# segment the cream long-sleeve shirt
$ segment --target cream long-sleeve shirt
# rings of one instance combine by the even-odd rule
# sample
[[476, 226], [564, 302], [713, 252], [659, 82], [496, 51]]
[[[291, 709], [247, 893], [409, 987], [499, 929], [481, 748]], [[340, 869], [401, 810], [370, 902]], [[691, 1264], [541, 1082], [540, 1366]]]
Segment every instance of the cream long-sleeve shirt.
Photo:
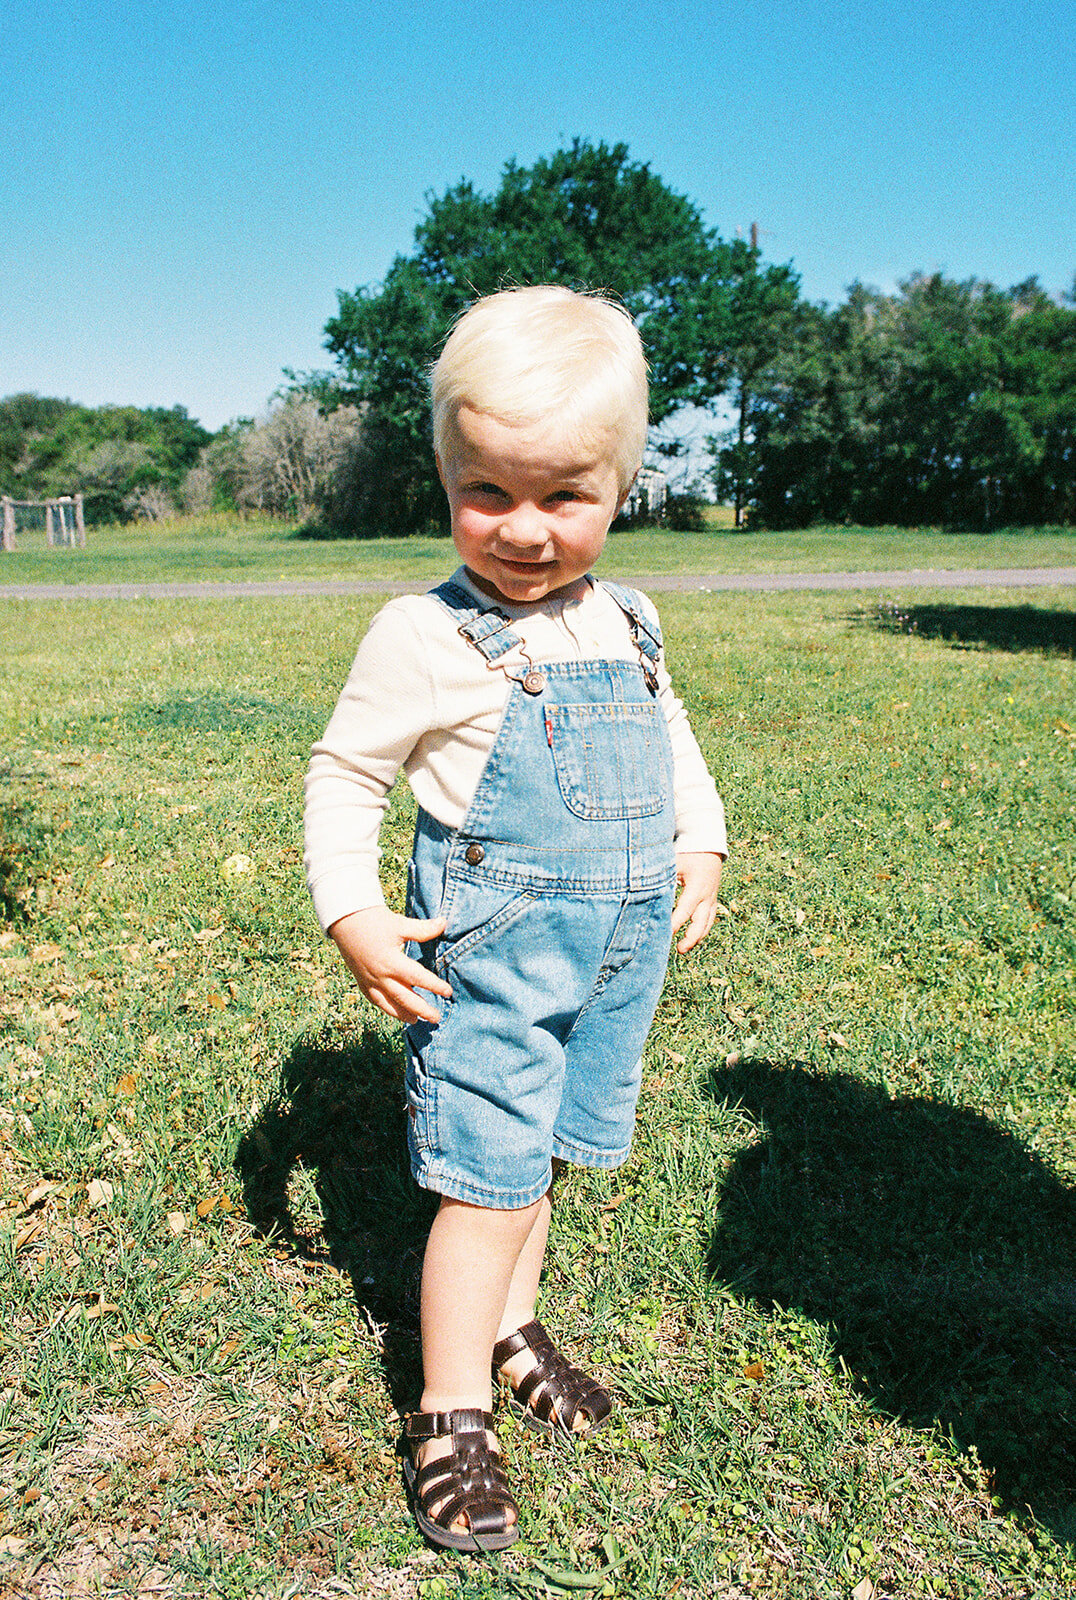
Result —
[[[324, 737], [315, 745], [306, 778], [305, 868], [316, 913], [324, 930], [347, 914], [385, 903], [378, 876], [378, 837], [389, 791], [400, 770], [405, 772], [418, 804], [448, 828], [461, 826], [498, 732], [513, 675], [526, 663], [517, 649], [490, 665], [459, 633], [456, 621], [440, 602], [424, 594], [393, 599], [375, 617], [362, 642]], [[601, 584], [582, 579], [565, 594], [525, 607], [499, 602], [534, 663], [598, 659], [640, 659], [623, 612]], [[673, 753], [677, 851], [727, 853], [724, 810], [681, 703], [673, 691], [662, 653], [658, 669], [658, 694], [668, 721]], [[484, 609], [492, 603], [473, 587], [462, 566], [452, 576]]]

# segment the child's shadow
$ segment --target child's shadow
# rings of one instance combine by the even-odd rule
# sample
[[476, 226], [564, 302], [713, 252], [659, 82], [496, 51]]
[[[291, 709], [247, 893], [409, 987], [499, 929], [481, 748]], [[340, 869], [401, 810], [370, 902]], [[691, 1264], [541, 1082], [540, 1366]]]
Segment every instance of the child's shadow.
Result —
[[726, 1183], [708, 1257], [711, 1275], [765, 1304], [799, 1308], [831, 1329], [835, 1348], [864, 1392], [888, 1412], [916, 1426], [939, 1425], [963, 1447], [974, 1446], [1004, 1505], [1029, 1508], [1061, 1538], [1076, 1540], [1076, 1191], [1063, 1185], [1045, 1162], [1013, 1136], [974, 1111], [924, 1099], [890, 1099], [885, 1091], [845, 1075], [747, 1060], [712, 1074], [713, 1095], [757, 1119], [762, 1137], [736, 1158]]
[[[305, 1037], [296, 1042], [282, 1070], [279, 1090], [242, 1137], [235, 1158], [248, 1213], [255, 1226], [309, 1261], [323, 1260], [349, 1275], [357, 1304], [382, 1331], [381, 1348], [387, 1386], [398, 1412], [414, 1404], [422, 1384], [417, 1336], [417, 1282], [433, 1204], [412, 1182], [407, 1161], [402, 1060], [398, 1045], [372, 1028], [351, 1046], [342, 1045], [338, 1037]], [[311, 1184], [322, 1216], [312, 1216]]]

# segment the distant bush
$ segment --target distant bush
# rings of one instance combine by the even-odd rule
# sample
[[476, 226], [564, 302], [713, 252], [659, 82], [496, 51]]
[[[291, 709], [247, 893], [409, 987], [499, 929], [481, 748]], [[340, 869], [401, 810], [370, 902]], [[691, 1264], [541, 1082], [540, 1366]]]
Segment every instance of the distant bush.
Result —
[[665, 523], [671, 530], [689, 532], [704, 532], [709, 525], [707, 519], [708, 502], [699, 494], [689, 491], [677, 493], [669, 493], [666, 498]]
[[197, 464], [186, 474], [181, 491], [184, 508], [192, 512], [230, 508], [335, 524], [348, 519], [355, 492], [356, 459], [361, 449], [361, 410], [347, 405], [326, 412], [314, 397], [296, 390], [279, 401], [260, 421], [241, 421], [223, 430], [203, 449]]

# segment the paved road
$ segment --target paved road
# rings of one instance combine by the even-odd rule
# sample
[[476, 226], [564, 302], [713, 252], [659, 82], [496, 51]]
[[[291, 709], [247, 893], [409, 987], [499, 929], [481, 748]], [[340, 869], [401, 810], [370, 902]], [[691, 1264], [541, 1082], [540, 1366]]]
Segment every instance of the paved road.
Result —
[[[1076, 567], [1023, 569], [913, 569], [883, 572], [796, 573], [782, 574], [637, 575], [631, 580], [647, 592], [745, 592], [879, 590], [919, 588], [944, 589], [978, 587], [1026, 588], [1076, 585]], [[45, 600], [107, 600], [260, 598], [295, 596], [422, 593], [434, 585], [435, 578], [412, 581], [376, 580], [318, 580], [234, 581], [0, 585], [0, 599]]]

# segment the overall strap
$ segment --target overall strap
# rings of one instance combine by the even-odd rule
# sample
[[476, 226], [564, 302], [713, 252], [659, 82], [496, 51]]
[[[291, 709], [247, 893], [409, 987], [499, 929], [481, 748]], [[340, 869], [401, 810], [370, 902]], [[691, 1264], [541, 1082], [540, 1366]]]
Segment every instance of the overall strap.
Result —
[[648, 686], [653, 690], [656, 686], [656, 671], [663, 643], [660, 625], [646, 614], [640, 594], [635, 590], [602, 578], [603, 586], [627, 617], [630, 625], [632, 638], [643, 659], [643, 668]]
[[518, 646], [522, 649], [522, 641], [512, 626], [511, 619], [495, 605], [484, 609], [476, 605], [472, 596], [459, 585], [446, 581], [429, 592], [429, 596], [441, 602], [457, 622], [458, 632], [491, 663]]

